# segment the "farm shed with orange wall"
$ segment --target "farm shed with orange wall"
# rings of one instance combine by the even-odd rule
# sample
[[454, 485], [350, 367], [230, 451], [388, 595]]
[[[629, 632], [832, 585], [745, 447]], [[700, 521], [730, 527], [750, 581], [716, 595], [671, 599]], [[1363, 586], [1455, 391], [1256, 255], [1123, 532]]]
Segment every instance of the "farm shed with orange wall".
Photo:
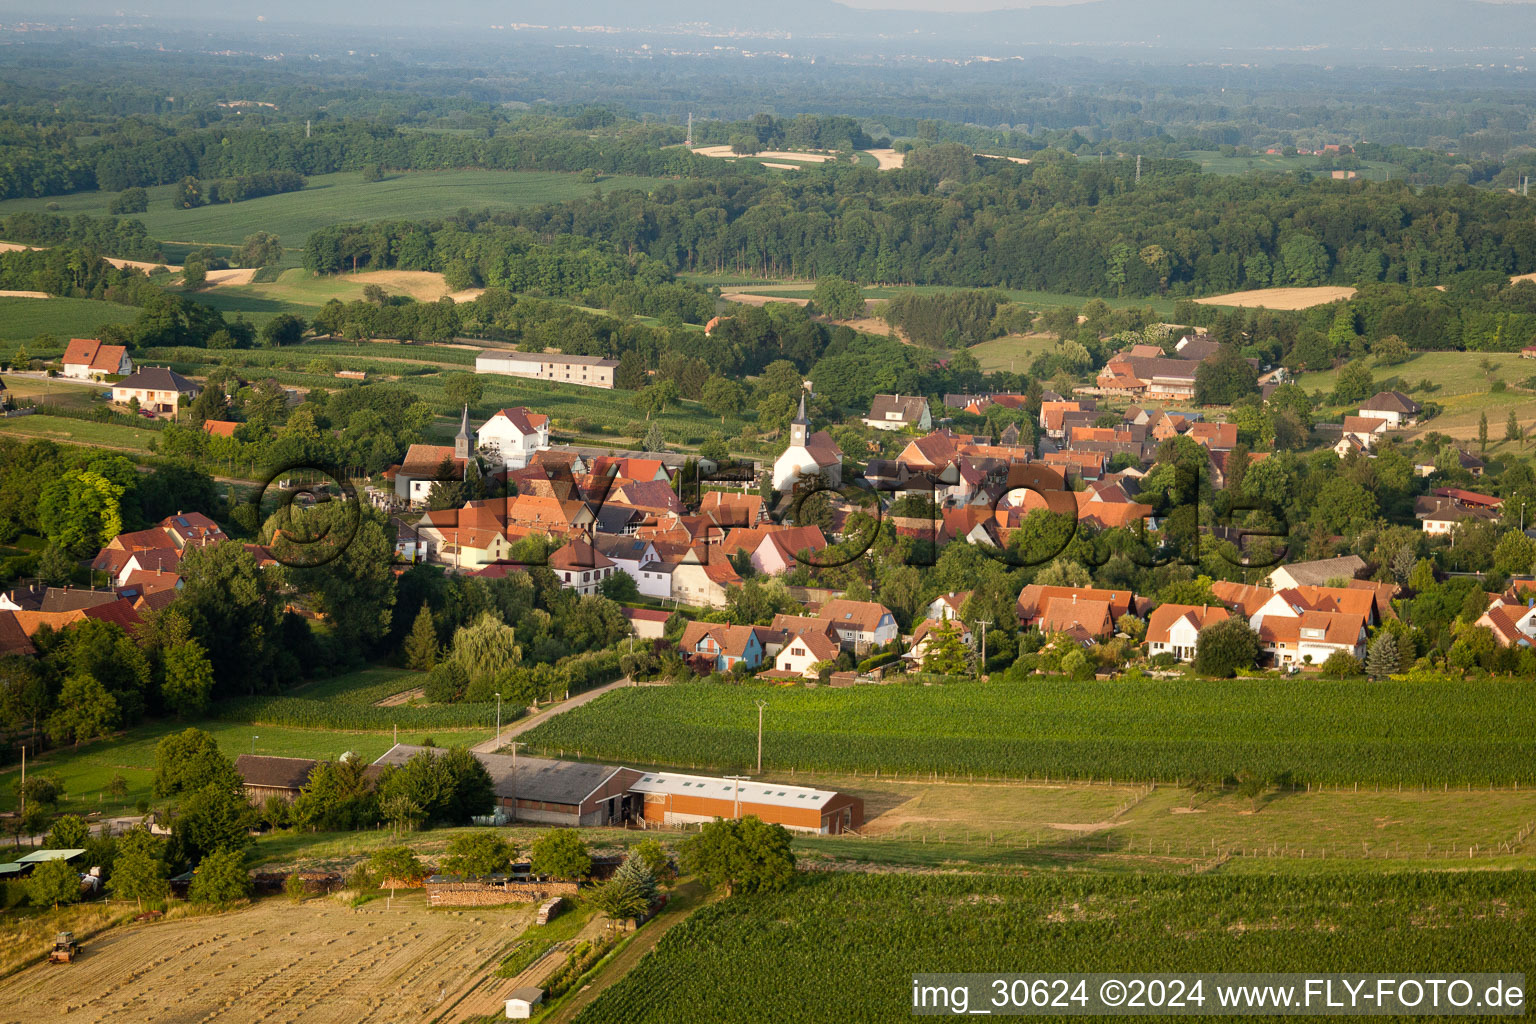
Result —
[[648, 826], [682, 825], [755, 815], [765, 822], [780, 824], [793, 831], [832, 834], [863, 828], [863, 799], [838, 792], [762, 782], [657, 772], [644, 774], [629, 790], [643, 796], [643, 817]]

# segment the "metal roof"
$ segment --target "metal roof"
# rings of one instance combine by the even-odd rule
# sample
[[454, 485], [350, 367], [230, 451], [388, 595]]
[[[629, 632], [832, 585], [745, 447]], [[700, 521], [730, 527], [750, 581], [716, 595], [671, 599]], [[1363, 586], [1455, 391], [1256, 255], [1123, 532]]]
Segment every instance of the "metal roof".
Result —
[[745, 802], [787, 807], [823, 807], [835, 796], [836, 792], [789, 785], [767, 784], [757, 781], [737, 780], [672, 773], [646, 773], [630, 787], [630, 792], [684, 795], [734, 801], [738, 799]]
[[69, 860], [84, 853], [85, 849], [60, 849], [58, 850], [45, 850], [35, 851], [18, 859], [17, 864], [32, 864], [55, 860]]
[[18, 873], [22, 870], [23, 865], [19, 863], [6, 863], [0, 865], [0, 875], [5, 875]]
[[[615, 766], [548, 759], [523, 755], [515, 758], [510, 755], [476, 752], [475, 756], [491, 776], [495, 795], [499, 798], [512, 798], [575, 806], [581, 803], [621, 769]], [[447, 753], [447, 748], [397, 744], [373, 763], [381, 765], [402, 765], [423, 750], [437, 755]]]

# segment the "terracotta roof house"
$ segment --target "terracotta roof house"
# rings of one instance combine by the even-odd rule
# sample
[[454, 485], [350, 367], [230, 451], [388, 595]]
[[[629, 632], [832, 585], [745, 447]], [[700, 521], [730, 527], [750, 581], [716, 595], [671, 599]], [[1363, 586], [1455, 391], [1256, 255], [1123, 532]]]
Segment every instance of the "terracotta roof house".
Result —
[[1335, 652], [1342, 651], [1360, 658], [1365, 652], [1365, 623], [1362, 617], [1341, 612], [1305, 611], [1295, 616], [1265, 615], [1258, 628], [1262, 650], [1278, 665], [1320, 665]]
[[815, 617], [827, 623], [843, 647], [862, 653], [870, 648], [883, 646], [898, 638], [898, 628], [894, 616], [889, 609], [878, 603], [835, 598], [819, 608]]
[[681, 603], [705, 607], [724, 607], [727, 603], [728, 588], [742, 586], [743, 580], [717, 548], [704, 545], [697, 545], [688, 549], [681, 559], [670, 566], [671, 598]]
[[1496, 642], [1503, 646], [1531, 647], [1536, 644], [1536, 605], [1526, 605], [1501, 603], [1488, 608], [1476, 622], [1476, 626], [1487, 628], [1491, 631]]
[[199, 512], [185, 513], [179, 511], [175, 514], [162, 519], [158, 525], [170, 536], [178, 549], [194, 548], [225, 541], [229, 539], [220, 526], [209, 517]]
[[1149, 657], [1168, 652], [1180, 661], [1192, 661], [1197, 655], [1199, 631], [1231, 616], [1227, 609], [1219, 606], [1198, 606], [1174, 604], [1162, 604], [1149, 615], [1146, 638]]
[[924, 612], [924, 618], [941, 620], [958, 618], [961, 610], [971, 595], [972, 591], [952, 591], [935, 598], [926, 608]]
[[834, 661], [840, 652], [839, 646], [825, 631], [812, 627], [785, 635], [774, 658], [774, 667], [777, 672], [803, 678], [817, 678], [816, 666], [823, 662]]
[[750, 560], [754, 570], [765, 575], [775, 575], [793, 570], [801, 564], [799, 555], [803, 552], [815, 553], [823, 550], [829, 545], [819, 526], [810, 525], [768, 532], [751, 552]]
[[1236, 423], [1216, 423], [1203, 421], [1192, 424], [1187, 431], [1188, 436], [1208, 449], [1214, 451], [1229, 451], [1237, 445], [1238, 433]]
[[738, 527], [749, 527], [759, 523], [763, 514], [763, 500], [760, 494], [725, 491], [706, 491], [700, 499], [698, 509], [700, 514], [710, 515], [723, 526]]
[[688, 511], [670, 484], [660, 481], [632, 481], [616, 489], [609, 500], [618, 504], [630, 506], [649, 513], [670, 513], [682, 516]]
[[930, 430], [932, 425], [932, 418], [927, 398], [917, 395], [889, 395], [879, 394], [874, 397], [869, 414], [862, 419], [866, 426], [880, 430], [896, 430], [910, 428], [920, 430]]
[[612, 576], [616, 569], [615, 563], [583, 539], [573, 539], [549, 556], [548, 566], [560, 580], [562, 587], [573, 590], [584, 596], [597, 593], [602, 580]]
[[[1015, 605], [1022, 628], [1045, 628], [1041, 623], [1046, 617], [1053, 603], [1065, 600], [1067, 607], [1076, 602], [1101, 603], [1105, 605], [1110, 627], [1123, 615], [1137, 613], [1137, 597], [1129, 590], [1109, 590], [1033, 584], [1023, 587]], [[1060, 619], [1053, 619], [1052, 622], [1059, 624]], [[1066, 610], [1060, 615], [1071, 615]]]
[[202, 427], [203, 431], [212, 436], [232, 438], [240, 425], [238, 421], [216, 420], [204, 420]]
[[913, 632], [908, 649], [902, 657], [920, 669], [926, 659], [935, 635], [950, 629], [967, 648], [973, 645], [974, 635], [968, 626], [959, 619], [936, 620], [930, 618], [918, 623]]
[[36, 650], [27, 633], [17, 618], [16, 612], [12, 610], [0, 610], [0, 656], [9, 655], [32, 656], [36, 654]]
[[133, 364], [125, 346], [105, 345], [97, 339], [71, 339], [61, 360], [63, 376], [86, 380], [111, 375], [128, 375], [132, 373]]
[[685, 658], [708, 671], [730, 672], [738, 662], [750, 670], [760, 666], [764, 654], [762, 642], [753, 627], [695, 621], [687, 624], [679, 645]]
[[306, 784], [317, 762], [311, 759], [241, 754], [236, 758], [235, 767], [243, 782], [246, 795], [251, 803], [258, 806], [274, 795], [292, 803]]

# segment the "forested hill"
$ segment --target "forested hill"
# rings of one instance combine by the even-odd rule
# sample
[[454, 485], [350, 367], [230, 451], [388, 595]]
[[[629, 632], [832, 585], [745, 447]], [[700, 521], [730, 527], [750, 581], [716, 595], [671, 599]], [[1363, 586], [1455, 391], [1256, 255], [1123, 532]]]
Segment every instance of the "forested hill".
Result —
[[1047, 152], [1028, 165], [974, 158], [963, 147], [939, 145], [914, 153], [905, 170], [890, 172], [828, 167], [783, 179], [743, 178], [679, 182], [647, 194], [627, 190], [498, 216], [543, 235], [574, 234], [607, 239], [623, 249], [643, 251], [675, 269], [811, 277], [836, 274], [860, 281], [1021, 288], [1094, 295], [1213, 294], [1244, 288], [1384, 281], [1434, 285], [1468, 269], [1513, 274], [1536, 271], [1536, 206], [1511, 193], [1465, 187], [1414, 189], [1404, 184], [1305, 180], [1296, 176], [1216, 177], [1182, 161], [1145, 161], [1138, 185], [1133, 161], [1094, 163]]

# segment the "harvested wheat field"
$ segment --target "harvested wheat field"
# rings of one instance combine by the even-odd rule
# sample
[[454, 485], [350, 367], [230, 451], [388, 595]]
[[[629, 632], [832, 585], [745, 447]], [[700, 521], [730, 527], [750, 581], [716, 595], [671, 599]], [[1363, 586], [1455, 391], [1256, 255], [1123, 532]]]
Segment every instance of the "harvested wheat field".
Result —
[[[833, 155], [824, 153], [778, 151], [766, 151], [745, 155], [746, 159], [781, 160], [792, 160], [806, 162], [822, 162], [834, 159]], [[729, 158], [738, 157], [727, 144], [715, 146], [694, 148], [693, 152], [702, 156], [718, 158]]]
[[253, 283], [257, 268], [232, 268], [221, 270], [213, 270], [207, 271], [205, 281], [206, 285], [211, 287], [222, 286], [243, 285]]
[[1313, 287], [1282, 287], [1230, 293], [1218, 296], [1196, 299], [1200, 304], [1283, 310], [1299, 310], [1351, 298], [1355, 295], [1355, 288], [1340, 286], [1317, 286]]
[[1529, 273], [1522, 275], [1518, 275], [1511, 277], [1511, 283], [1515, 283], [1523, 281], [1527, 281], [1536, 282], [1536, 273]]
[[74, 1022], [140, 1021], [179, 1024], [216, 1020], [228, 1024], [407, 1024], [436, 1019], [472, 995], [499, 961], [499, 956], [533, 917], [532, 907], [428, 911], [423, 894], [402, 895], [389, 910], [379, 901], [354, 910], [335, 898], [315, 898], [297, 907], [281, 899], [266, 899], [242, 911], [123, 927], [86, 942], [80, 959], [67, 967], [38, 964], [6, 980], [0, 991], [0, 1023], [29, 1024], [40, 1020]]
[[900, 153], [893, 149], [873, 149], [862, 151], [874, 157], [877, 162], [877, 169], [882, 171], [893, 169], [901, 169], [904, 165], [905, 153]]
[[721, 298], [726, 301], [739, 303], [754, 306], [762, 306], [768, 303], [786, 303], [803, 307], [808, 304], [810, 300], [806, 298], [789, 297], [735, 292], [722, 294]]

